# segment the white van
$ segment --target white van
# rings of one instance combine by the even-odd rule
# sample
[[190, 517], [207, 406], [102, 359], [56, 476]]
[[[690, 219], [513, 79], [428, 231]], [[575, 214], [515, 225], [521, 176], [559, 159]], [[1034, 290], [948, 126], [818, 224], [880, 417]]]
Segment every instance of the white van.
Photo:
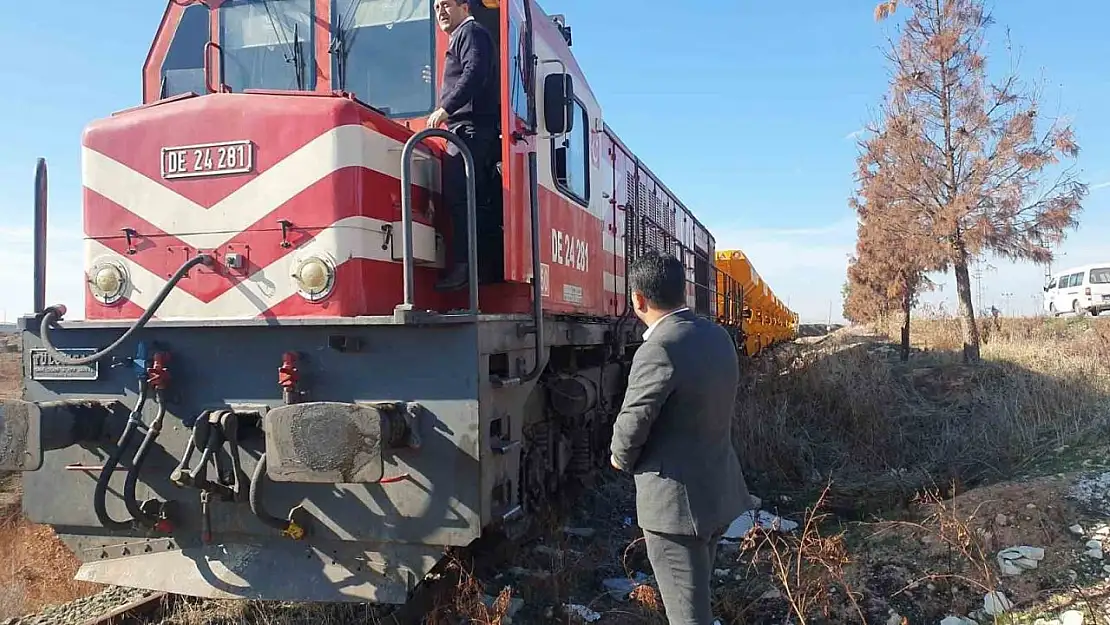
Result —
[[1043, 308], [1046, 312], [1055, 316], [1065, 312], [1072, 312], [1078, 315], [1090, 314], [1097, 315], [1110, 309], [1110, 262], [1072, 268], [1055, 274], [1044, 288]]

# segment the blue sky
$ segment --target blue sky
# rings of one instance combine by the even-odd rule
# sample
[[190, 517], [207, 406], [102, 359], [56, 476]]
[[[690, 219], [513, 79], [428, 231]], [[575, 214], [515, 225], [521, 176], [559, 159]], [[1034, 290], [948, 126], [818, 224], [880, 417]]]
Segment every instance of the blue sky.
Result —
[[[574, 50], [610, 124], [622, 138], [715, 233], [718, 249], [745, 249], [774, 290], [807, 320], [839, 320], [844, 269], [854, 246], [855, 222], [846, 200], [852, 193], [856, 148], [853, 135], [870, 118], [886, 87], [886, 71], [880, 49], [898, 21], [876, 23], [872, 16], [875, 0], [780, 2], [768, 0], [706, 0], [702, 2], [548, 0], [542, 4], [549, 13], [563, 13], [574, 30]], [[7, 294], [0, 301], [0, 314], [10, 319], [30, 309], [31, 176], [36, 156], [46, 156], [51, 168], [51, 245], [48, 299], [80, 309], [82, 296], [79, 145], [86, 123], [139, 102], [141, 66], [165, 4], [159, 0], [104, 0], [95, 3], [66, 2], [64, 20], [55, 11], [25, 12], [19, 20], [0, 21], [0, 40], [17, 53], [16, 62], [0, 64], [0, 82], [10, 89], [0, 101], [0, 276]], [[1105, 238], [1110, 226], [1110, 120], [1104, 111], [1110, 92], [1110, 76], [1102, 61], [1110, 56], [1110, 42], [1100, 30], [1110, 15], [1110, 5], [1100, 0], [1077, 0], [1049, 8], [1043, 0], [1004, 0], [991, 5], [998, 24], [990, 35], [994, 66], [1009, 63], [1001, 44], [1005, 26], [1020, 49], [1022, 75], [1044, 81], [1043, 113], [1070, 117], [1083, 151], [1078, 164], [1092, 188], [1078, 230], [1061, 248], [1063, 265], [1110, 260]], [[1034, 312], [1045, 268], [992, 261], [983, 283], [983, 304], [1006, 304], [1001, 293], [1014, 293], [1009, 303], [1016, 312]], [[954, 279], [941, 275], [944, 289], [926, 298], [954, 310]]]

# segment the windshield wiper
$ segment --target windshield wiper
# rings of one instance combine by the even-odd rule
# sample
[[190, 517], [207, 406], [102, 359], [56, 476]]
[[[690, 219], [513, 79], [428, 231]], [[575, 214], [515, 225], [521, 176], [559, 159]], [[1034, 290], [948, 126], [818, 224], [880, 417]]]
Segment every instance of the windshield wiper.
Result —
[[298, 91], [305, 89], [305, 72], [302, 55], [299, 44], [300, 44], [299, 33], [298, 35], [299, 24], [295, 24], [294, 27], [292, 49], [292, 58], [291, 60], [294, 64]]
[[344, 15], [340, 15], [336, 21], [337, 30], [335, 43], [338, 46], [333, 45], [332, 53], [338, 53], [337, 60], [339, 81], [338, 86], [341, 90], [346, 89], [346, 80], [347, 58], [349, 53], [353, 46], [355, 36], [357, 36], [357, 29], [351, 28], [347, 25], [355, 23], [359, 8], [364, 0], [350, 0]]
[[[292, 63], [294, 66], [297, 90], [304, 90], [304, 70], [302, 60], [302, 54], [299, 48], [299, 24], [294, 23], [293, 38], [292, 43], [284, 43], [291, 49], [284, 55], [287, 63]], [[274, 15], [271, 11], [271, 3], [275, 0], [263, 0], [263, 5], [276, 37], [280, 43], [283, 39], [278, 23]]]

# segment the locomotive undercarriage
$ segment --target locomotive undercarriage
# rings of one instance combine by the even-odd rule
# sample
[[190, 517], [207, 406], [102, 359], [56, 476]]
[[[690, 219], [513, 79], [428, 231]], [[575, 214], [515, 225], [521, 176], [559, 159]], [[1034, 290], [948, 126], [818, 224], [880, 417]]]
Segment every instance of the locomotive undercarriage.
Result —
[[[50, 524], [83, 563], [77, 579], [207, 597], [294, 601], [361, 601], [402, 604], [451, 547], [466, 546], [487, 531], [502, 530], [512, 537], [543, 511], [566, 479], [584, 478], [607, 463], [608, 433], [619, 405], [628, 357], [615, 348], [612, 322], [547, 319], [542, 327], [549, 360], [542, 376], [524, 382], [536, 356], [527, 316], [482, 316], [478, 322], [453, 322], [445, 316], [423, 318], [419, 325], [385, 318], [330, 325], [308, 321], [237, 322], [199, 326], [175, 322], [153, 322], [92, 367], [60, 367], [47, 356], [33, 317], [21, 327], [25, 378], [23, 401], [0, 404], [0, 464], [24, 464], [24, 512], [34, 522]], [[119, 324], [78, 321], [51, 333], [51, 343], [66, 353], [110, 344], [121, 332]], [[131, 440], [120, 440], [131, 421]]]

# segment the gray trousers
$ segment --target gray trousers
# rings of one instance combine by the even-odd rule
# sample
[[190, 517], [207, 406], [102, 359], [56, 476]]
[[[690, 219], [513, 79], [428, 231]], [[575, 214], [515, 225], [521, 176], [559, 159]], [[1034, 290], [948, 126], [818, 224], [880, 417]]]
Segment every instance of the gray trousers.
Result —
[[657, 581], [669, 624], [674, 625], [713, 625], [711, 584], [718, 544], [728, 526], [724, 526], [709, 536], [697, 536], [665, 534], [644, 530], [647, 554]]

